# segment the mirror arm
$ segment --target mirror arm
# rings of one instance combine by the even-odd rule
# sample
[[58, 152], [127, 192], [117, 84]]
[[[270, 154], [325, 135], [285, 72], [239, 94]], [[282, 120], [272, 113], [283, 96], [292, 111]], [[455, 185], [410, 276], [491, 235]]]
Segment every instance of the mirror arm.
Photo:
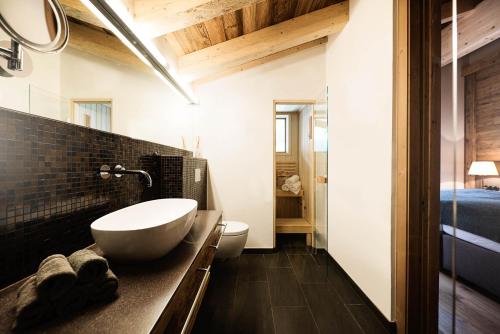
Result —
[[23, 52], [21, 47], [19, 43], [14, 40], [11, 40], [11, 49], [3, 48], [5, 47], [0, 47], [0, 56], [4, 58], [8, 61], [7, 67], [12, 70], [16, 70], [21, 71], [23, 68], [22, 64], [23, 58]]
[[0, 47], [0, 56], [6, 59], [10, 59], [12, 54], [11, 50], [6, 48]]

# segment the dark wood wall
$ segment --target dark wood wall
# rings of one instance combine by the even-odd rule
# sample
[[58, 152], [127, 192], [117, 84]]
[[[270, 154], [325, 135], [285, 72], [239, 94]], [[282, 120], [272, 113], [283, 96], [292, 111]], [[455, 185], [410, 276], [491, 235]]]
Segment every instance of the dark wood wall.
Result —
[[476, 160], [482, 160], [495, 161], [497, 164], [497, 168], [500, 167], [500, 43], [498, 50], [492, 53], [466, 65], [463, 70], [465, 77], [465, 163], [464, 169], [465, 177], [465, 188], [472, 188], [477, 187], [479, 179], [474, 176], [469, 176], [467, 173], [472, 162]]

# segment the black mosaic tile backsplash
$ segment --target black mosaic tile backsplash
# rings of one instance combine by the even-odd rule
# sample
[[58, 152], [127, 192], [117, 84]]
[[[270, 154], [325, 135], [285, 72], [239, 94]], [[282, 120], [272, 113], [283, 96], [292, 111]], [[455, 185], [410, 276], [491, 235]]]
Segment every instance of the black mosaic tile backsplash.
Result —
[[[162, 190], [159, 161], [155, 153], [165, 156], [184, 156], [188, 162], [193, 153], [171, 147], [78, 126], [41, 117], [0, 108], [0, 288], [35, 271], [40, 261], [45, 257], [54, 253], [68, 254], [93, 242], [89, 226], [94, 220], [110, 212], [142, 201], [159, 198]], [[97, 176], [96, 170], [103, 164], [113, 166], [120, 164], [128, 169], [142, 169], [148, 171], [153, 179], [153, 188], [146, 188], [142, 178], [136, 175], [126, 175], [119, 179], [114, 177], [104, 180]], [[190, 192], [183, 188], [183, 192], [199, 196], [200, 189], [196, 184]]]
[[[198, 210], [207, 210], [207, 160], [203, 159], [186, 156], [159, 156], [158, 159], [161, 171], [160, 194], [161, 198], [188, 198], [198, 200]], [[198, 168], [200, 172], [200, 181], [195, 181], [195, 173]]]

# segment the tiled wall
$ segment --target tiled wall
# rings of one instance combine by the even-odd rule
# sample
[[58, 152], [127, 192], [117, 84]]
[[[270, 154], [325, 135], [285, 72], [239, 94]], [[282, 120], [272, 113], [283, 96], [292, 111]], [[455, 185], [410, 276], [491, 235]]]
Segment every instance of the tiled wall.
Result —
[[[53, 253], [67, 254], [92, 243], [89, 225], [98, 217], [123, 207], [160, 196], [160, 180], [158, 160], [154, 154], [191, 157], [191, 152], [110, 133], [95, 130], [0, 108], [0, 287], [35, 271], [40, 260]], [[148, 171], [153, 179], [153, 188], [147, 188], [139, 175], [126, 175], [119, 179], [114, 177], [104, 180], [97, 176], [96, 170], [103, 164], [113, 166], [120, 164], [128, 169], [142, 169]]]
[[[207, 209], [207, 196], [206, 192], [207, 186], [207, 161], [204, 159], [194, 158], [187, 156], [159, 156], [158, 159], [161, 171], [160, 193], [162, 198], [190, 198], [198, 201], [198, 209], [203, 210]], [[199, 181], [195, 181], [195, 174], [198, 168], [201, 176]]]

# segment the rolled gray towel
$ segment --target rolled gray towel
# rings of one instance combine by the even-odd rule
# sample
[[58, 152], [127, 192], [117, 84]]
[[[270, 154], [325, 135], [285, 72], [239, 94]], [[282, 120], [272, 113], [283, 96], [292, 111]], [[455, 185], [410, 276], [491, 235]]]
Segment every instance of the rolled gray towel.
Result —
[[94, 284], [91, 292], [89, 295], [89, 300], [96, 302], [104, 302], [113, 300], [117, 296], [116, 292], [118, 287], [118, 279], [114, 273], [109, 269], [105, 274], [104, 279]]
[[48, 257], [41, 262], [36, 276], [36, 285], [39, 293], [43, 298], [47, 298], [53, 300], [58, 298], [64, 294], [72, 288], [76, 281], [77, 275], [64, 255], [56, 254]]
[[25, 281], [17, 291], [17, 298], [15, 311], [16, 319], [13, 325], [13, 330], [20, 330], [31, 327], [47, 319], [52, 313], [51, 305], [38, 294], [35, 277], [32, 276]]
[[58, 300], [54, 301], [54, 305], [56, 314], [61, 317], [68, 317], [74, 314], [84, 308], [87, 304], [89, 300], [89, 295], [91, 291], [91, 286], [87, 284], [83, 285], [77, 284], [69, 291], [62, 296]]
[[87, 249], [83, 249], [75, 252], [71, 254], [68, 258], [68, 260], [78, 277], [78, 281], [83, 284], [94, 282], [98, 281], [102, 279], [109, 268], [108, 263], [106, 259], [98, 255], [94, 251]]

